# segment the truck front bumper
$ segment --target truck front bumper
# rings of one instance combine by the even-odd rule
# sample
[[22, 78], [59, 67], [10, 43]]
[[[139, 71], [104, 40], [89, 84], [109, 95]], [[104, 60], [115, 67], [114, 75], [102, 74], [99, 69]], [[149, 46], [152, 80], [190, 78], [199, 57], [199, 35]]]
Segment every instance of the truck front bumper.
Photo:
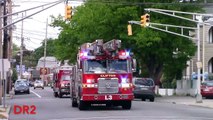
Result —
[[61, 88], [60, 92], [63, 94], [70, 94], [70, 89], [66, 88]]
[[107, 101], [114, 100], [112, 101], [127, 100], [132, 100], [134, 99], [134, 95], [132, 94], [84, 94], [83, 96], [82, 94], [81, 100], [86, 101]]

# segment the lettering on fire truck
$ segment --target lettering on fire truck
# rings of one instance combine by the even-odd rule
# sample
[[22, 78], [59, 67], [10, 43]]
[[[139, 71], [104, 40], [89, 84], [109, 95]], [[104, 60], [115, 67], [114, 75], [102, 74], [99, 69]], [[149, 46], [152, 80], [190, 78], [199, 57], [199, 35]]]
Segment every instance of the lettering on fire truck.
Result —
[[105, 77], [103, 78], [108, 77], [116, 77], [116, 75], [104, 74], [106, 75], [100, 75], [100, 77]]

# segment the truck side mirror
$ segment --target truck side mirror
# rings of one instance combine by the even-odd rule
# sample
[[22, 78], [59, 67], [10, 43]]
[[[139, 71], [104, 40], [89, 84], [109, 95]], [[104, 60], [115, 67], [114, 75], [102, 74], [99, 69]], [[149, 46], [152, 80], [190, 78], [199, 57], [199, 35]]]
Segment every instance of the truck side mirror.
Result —
[[132, 59], [132, 71], [135, 72], [136, 72], [137, 64], [136, 59]]

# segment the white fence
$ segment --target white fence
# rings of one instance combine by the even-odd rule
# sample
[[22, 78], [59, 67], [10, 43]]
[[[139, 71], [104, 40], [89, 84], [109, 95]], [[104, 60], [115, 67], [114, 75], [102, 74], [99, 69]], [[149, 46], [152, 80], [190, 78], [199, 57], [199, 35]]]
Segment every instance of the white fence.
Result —
[[197, 92], [196, 90], [198, 90], [196, 88], [197, 84], [197, 80], [177, 80], [177, 84], [176, 93], [178, 95], [186, 95], [195, 96]]
[[155, 90], [156, 94], [158, 94], [164, 96], [171, 96], [175, 94], [178, 95], [182, 95], [187, 96], [185, 95], [195, 96], [197, 92], [196, 89], [197, 81], [195, 80], [177, 80], [176, 84], [177, 86], [177, 88], [175, 89], [171, 89], [159, 88], [159, 90], [157, 86], [156, 88], [156, 92]]

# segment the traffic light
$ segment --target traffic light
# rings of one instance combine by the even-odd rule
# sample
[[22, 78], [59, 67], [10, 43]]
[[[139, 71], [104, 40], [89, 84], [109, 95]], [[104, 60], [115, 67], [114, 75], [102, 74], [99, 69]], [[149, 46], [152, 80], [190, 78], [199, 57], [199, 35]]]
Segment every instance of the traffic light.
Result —
[[71, 19], [72, 17], [72, 6], [66, 5], [65, 8], [65, 17], [66, 21], [67, 19]]
[[150, 15], [148, 14], [144, 14], [146, 15], [141, 16], [141, 25], [142, 27], [146, 27], [149, 26], [150, 19]]
[[132, 27], [130, 23], [127, 27], [128, 31], [128, 36], [131, 36], [132, 34]]

